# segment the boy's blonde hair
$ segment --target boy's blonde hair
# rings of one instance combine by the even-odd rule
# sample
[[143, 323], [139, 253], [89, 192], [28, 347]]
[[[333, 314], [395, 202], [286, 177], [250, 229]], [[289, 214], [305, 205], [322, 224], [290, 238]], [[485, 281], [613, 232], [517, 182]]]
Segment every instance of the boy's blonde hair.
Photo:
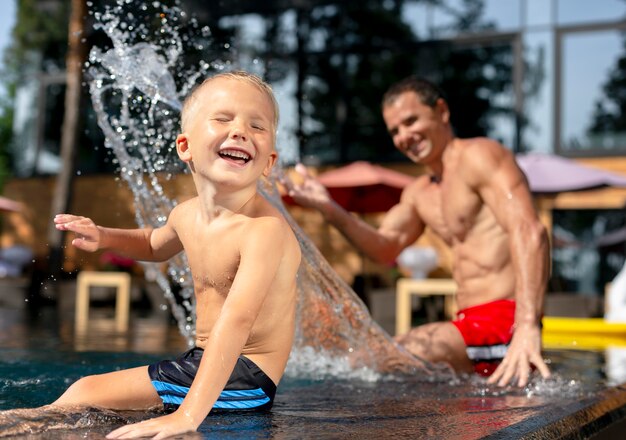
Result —
[[191, 108], [196, 98], [197, 92], [213, 80], [220, 78], [232, 79], [246, 82], [254, 86], [266, 95], [270, 99], [274, 111], [273, 128], [274, 135], [276, 134], [279, 118], [279, 108], [271, 86], [259, 77], [253, 74], [243, 71], [232, 71], [217, 74], [207, 78], [188, 95], [184, 101], [181, 113], [181, 130], [184, 131], [187, 124]]

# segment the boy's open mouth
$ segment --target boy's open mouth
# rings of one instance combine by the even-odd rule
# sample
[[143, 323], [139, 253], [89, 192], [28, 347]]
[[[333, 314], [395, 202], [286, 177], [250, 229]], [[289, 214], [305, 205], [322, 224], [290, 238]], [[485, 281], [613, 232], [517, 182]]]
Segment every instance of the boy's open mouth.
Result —
[[241, 150], [229, 149], [224, 149], [218, 153], [221, 158], [238, 163], [243, 164], [247, 164], [251, 160], [251, 156], [247, 153]]

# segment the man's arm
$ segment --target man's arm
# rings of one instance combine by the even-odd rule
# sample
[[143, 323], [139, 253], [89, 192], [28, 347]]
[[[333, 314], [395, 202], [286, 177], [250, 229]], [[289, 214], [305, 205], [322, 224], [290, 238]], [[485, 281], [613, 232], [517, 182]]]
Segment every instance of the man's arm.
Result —
[[108, 228], [97, 225], [89, 218], [67, 214], [60, 214], [54, 217], [55, 227], [60, 230], [74, 232], [77, 236], [72, 240], [72, 244], [79, 249], [90, 252], [94, 252], [101, 249], [109, 249], [136, 260], [145, 261], [164, 261], [182, 251], [182, 245], [171, 223], [171, 219], [175, 214], [173, 210], [165, 226], [158, 228], [126, 229]]
[[[255, 221], [255, 225], [245, 232], [240, 249], [240, 261], [236, 276], [206, 345], [199, 368], [188, 393], [180, 407], [172, 414], [131, 425], [124, 426], [110, 433], [106, 438], [135, 438], [155, 435], [155, 440], [186, 432], [195, 430], [206, 417], [225, 386], [243, 349], [267, 295], [278, 272], [282, 259], [293, 260], [296, 256], [287, 245], [285, 224], [274, 218], [264, 218]], [[293, 275], [295, 283], [295, 269]]]
[[373, 260], [383, 263], [392, 263], [402, 250], [416, 241], [423, 232], [424, 226], [418, 215], [416, 210], [410, 199], [409, 190], [405, 190], [399, 204], [393, 207], [386, 215], [378, 229], [377, 229], [345, 210], [334, 201], [322, 184], [309, 174], [303, 166], [299, 165], [295, 169], [302, 175], [303, 181], [299, 186], [287, 179], [283, 182], [287, 188], [289, 195], [300, 205], [316, 209], [323, 215], [325, 219], [335, 227], [357, 248]]
[[471, 180], [476, 184], [481, 197], [495, 215], [500, 225], [508, 234], [511, 258], [516, 278], [516, 293], [515, 331], [505, 358], [490, 378], [488, 383], [497, 383], [502, 386], [508, 384], [516, 376], [518, 386], [525, 386], [528, 381], [531, 363], [536, 367], [544, 378], [549, 376], [549, 370], [541, 355], [541, 330], [540, 325], [549, 269], [549, 247], [547, 234], [543, 225], [539, 222], [525, 177], [517, 165], [512, 154], [497, 143], [484, 139], [483, 144], [470, 147], [474, 150], [465, 155]]

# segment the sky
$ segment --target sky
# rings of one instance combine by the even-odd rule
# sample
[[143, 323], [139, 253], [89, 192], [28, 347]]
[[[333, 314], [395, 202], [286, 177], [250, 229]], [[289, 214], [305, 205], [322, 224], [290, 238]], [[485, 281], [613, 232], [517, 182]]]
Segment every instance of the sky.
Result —
[[[0, 0], [0, 17], [0, 67], [3, 62], [3, 58], [4, 50], [10, 40], [10, 34], [14, 24], [16, 12], [16, 0]], [[4, 90], [0, 87], [0, 93], [4, 93]]]
[[12, 30], [15, 19], [16, 9], [16, 0], [0, 0], [0, 9], [2, 12], [0, 15], [0, 51], [3, 52], [5, 47], [9, 42], [11, 30]]

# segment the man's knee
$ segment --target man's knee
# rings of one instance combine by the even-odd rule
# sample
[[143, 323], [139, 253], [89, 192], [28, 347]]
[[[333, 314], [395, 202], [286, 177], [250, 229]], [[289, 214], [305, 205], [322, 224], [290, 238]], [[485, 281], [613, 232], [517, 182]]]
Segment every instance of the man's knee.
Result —
[[432, 323], [414, 328], [406, 334], [397, 336], [396, 341], [408, 351], [414, 355], [431, 362], [445, 362], [450, 364], [458, 371], [464, 371], [471, 367], [471, 363], [467, 357], [465, 344], [457, 329], [450, 323]]

